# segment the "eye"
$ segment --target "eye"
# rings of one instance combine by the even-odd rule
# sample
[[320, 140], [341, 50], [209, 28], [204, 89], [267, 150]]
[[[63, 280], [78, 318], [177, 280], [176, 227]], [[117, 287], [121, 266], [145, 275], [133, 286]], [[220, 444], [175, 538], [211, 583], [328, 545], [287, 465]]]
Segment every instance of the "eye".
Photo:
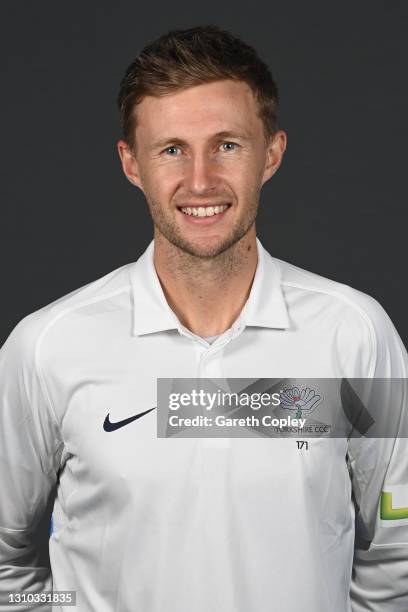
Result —
[[236, 149], [237, 145], [236, 143], [232, 142], [223, 142], [221, 146], [224, 151], [232, 151]]
[[163, 152], [168, 155], [171, 156], [176, 156], [179, 149], [177, 146], [173, 145], [170, 146], [163, 150]]

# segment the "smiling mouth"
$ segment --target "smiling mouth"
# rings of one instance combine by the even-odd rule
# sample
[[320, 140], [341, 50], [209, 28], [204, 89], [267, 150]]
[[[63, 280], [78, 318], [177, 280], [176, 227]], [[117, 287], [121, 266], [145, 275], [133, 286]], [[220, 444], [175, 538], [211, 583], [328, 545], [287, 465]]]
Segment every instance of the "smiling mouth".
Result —
[[210, 217], [221, 214], [230, 207], [230, 204], [223, 204], [225, 205], [210, 206], [197, 206], [177, 207], [183, 214], [190, 216], [199, 217]]

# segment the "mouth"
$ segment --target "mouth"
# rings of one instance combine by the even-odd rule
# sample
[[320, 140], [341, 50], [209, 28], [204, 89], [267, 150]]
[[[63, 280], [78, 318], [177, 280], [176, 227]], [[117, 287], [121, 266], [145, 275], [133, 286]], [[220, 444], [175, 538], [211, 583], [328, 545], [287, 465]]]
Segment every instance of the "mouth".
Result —
[[187, 218], [186, 220], [197, 222], [221, 220], [224, 216], [227, 210], [230, 208], [231, 204], [225, 203], [226, 204], [216, 205], [205, 204], [200, 206], [182, 206], [177, 207], [180, 212]]

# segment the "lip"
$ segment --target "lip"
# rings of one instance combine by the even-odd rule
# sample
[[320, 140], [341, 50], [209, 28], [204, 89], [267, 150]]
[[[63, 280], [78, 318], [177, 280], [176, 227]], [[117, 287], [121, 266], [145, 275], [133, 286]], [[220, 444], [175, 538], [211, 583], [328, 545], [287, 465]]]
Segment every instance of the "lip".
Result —
[[[186, 222], [201, 225], [211, 225], [220, 222], [225, 216], [228, 212], [231, 207], [231, 203], [227, 203], [228, 205], [227, 209], [220, 213], [207, 217], [200, 217], [192, 215], [188, 215], [182, 212], [180, 207], [178, 205], [177, 209], [180, 215], [184, 218]], [[223, 204], [200, 204], [201, 207], [206, 208], [210, 206], [219, 206]], [[182, 207], [192, 207], [191, 203], [190, 203]]]

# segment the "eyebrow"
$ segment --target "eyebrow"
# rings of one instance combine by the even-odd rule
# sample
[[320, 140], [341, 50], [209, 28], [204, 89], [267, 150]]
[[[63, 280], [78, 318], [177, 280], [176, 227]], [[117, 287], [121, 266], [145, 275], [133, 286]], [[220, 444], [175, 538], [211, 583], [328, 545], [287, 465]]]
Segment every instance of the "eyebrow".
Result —
[[[233, 138], [238, 139], [245, 141], [251, 141], [251, 138], [245, 132], [241, 132], [236, 130], [224, 130], [217, 133], [211, 136], [209, 140], [227, 139]], [[184, 140], [178, 137], [168, 137], [155, 141], [151, 144], [150, 149], [163, 148], [170, 145], [188, 145], [187, 141]]]

